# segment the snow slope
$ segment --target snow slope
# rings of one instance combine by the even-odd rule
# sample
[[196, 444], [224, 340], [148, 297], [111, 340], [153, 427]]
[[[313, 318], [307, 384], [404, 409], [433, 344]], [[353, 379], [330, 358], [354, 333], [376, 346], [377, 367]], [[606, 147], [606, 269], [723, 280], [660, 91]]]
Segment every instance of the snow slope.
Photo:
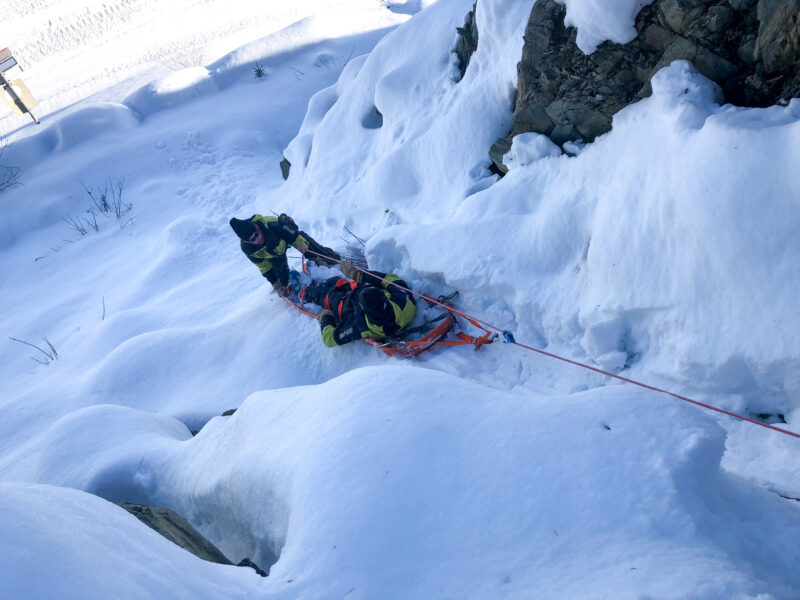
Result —
[[[318, 201], [299, 210], [308, 219], [342, 205], [357, 207], [346, 222], [357, 231], [376, 232], [367, 247], [374, 265], [444, 280], [456, 288], [481, 288], [480, 299], [464, 299], [500, 325], [540, 343], [579, 346], [602, 367], [659, 376], [702, 391], [725, 392], [722, 400], [731, 409], [788, 413], [800, 407], [800, 322], [792, 309], [800, 281], [795, 259], [800, 252], [797, 177], [800, 103], [766, 109], [746, 109], [718, 105], [719, 89], [681, 61], [655, 76], [653, 96], [620, 112], [612, 131], [576, 157], [548, 155], [552, 145], [525, 151], [518, 146], [542, 141], [531, 133], [518, 140], [511, 152], [528, 157], [500, 183], [489, 172], [485, 148], [505, 131], [510, 117], [510, 96], [497, 97], [496, 91], [511, 89], [515, 73], [512, 59], [508, 69], [490, 68], [499, 58], [519, 55], [525, 10], [514, 13], [486, 1], [477, 13], [478, 29], [487, 33], [462, 81], [456, 83], [451, 41], [443, 32], [435, 38], [438, 48], [425, 48], [420, 64], [383, 43], [371, 54], [352, 83], [342, 80], [312, 99], [305, 124], [286, 152], [294, 167], [287, 187], [298, 205], [305, 196]], [[419, 26], [438, 30], [441, 22], [456, 21], [465, 3], [439, 3], [418, 17]], [[384, 121], [380, 128], [356, 127], [374, 102]], [[391, 85], [413, 70], [422, 75], [410, 88]], [[401, 45], [408, 43], [409, 27], [392, 36]], [[340, 143], [355, 128], [354, 143]], [[324, 219], [317, 216], [313, 230], [325, 227]], [[334, 94], [339, 100], [321, 117]], [[430, 105], [448, 110], [423, 110]]]
[[[572, 598], [601, 592], [611, 597], [706, 598], [749, 597], [765, 591], [787, 599], [800, 583], [791, 562], [800, 525], [793, 505], [720, 470], [725, 432], [709, 418], [664, 401], [658, 411], [635, 390], [603, 389], [553, 399], [497, 392], [448, 375], [409, 366], [391, 365], [358, 369], [318, 386], [305, 386], [254, 393], [232, 417], [215, 417], [194, 439], [149, 414], [122, 407], [94, 406], [67, 416], [51, 428], [39, 464], [38, 481], [85, 490], [113, 500], [128, 499], [173, 507], [202, 527], [235, 561], [268, 546], [282, 556], [260, 588], [259, 597], [313, 597], [400, 598], [523, 597]], [[402, 393], [386, 393], [375, 382]], [[104, 437], [87, 444], [98, 430]]]
[[[1, 43], [11, 49], [24, 71], [13, 70], [12, 75], [22, 77], [41, 105], [34, 114], [49, 114], [90, 96], [97, 100], [117, 100], [152, 80], [188, 68], [205, 66], [250, 41], [279, 31], [309, 16], [330, 17], [374, 8], [380, 5], [380, 0], [304, 0], [300, 3], [269, 0], [255, 4], [248, 0], [211, 1], [191, 0], [49, 0], [16, 0], [4, 7], [0, 33]], [[30, 117], [6, 116], [0, 122], [0, 134], [5, 134], [27, 123]]]
[[183, 550], [138, 521], [123, 509], [90, 494], [66, 488], [36, 484], [2, 483], [0, 487], [0, 505], [3, 509], [0, 531], [7, 542], [0, 551], [5, 594], [11, 597], [39, 600], [54, 598], [252, 598], [257, 591], [260, 578], [251, 569], [239, 569], [206, 562]]
[[[362, 344], [326, 349], [314, 321], [285, 307], [241, 254], [226, 222], [232, 216], [287, 212], [320, 241], [341, 247], [344, 224], [364, 238], [371, 266], [401, 272], [416, 290], [461, 290], [460, 308], [515, 333], [517, 340], [747, 414], [782, 413], [788, 429], [800, 431], [800, 323], [791, 301], [799, 289], [797, 181], [800, 104], [756, 110], [720, 105], [717, 88], [681, 62], [657, 74], [653, 96], [617, 114], [612, 132], [567, 157], [533, 134], [515, 139], [510, 173], [500, 181], [488, 171], [487, 147], [507, 130], [525, 21], [532, 4], [481, 0], [476, 11], [481, 41], [463, 80], [457, 82], [455, 35], [472, 1], [441, 0], [382, 6], [366, 3], [307, 18], [215, 58], [140, 84], [150, 66], [144, 58], [115, 79], [112, 53], [97, 62], [81, 101], [72, 105], [52, 87], [60, 111], [14, 131], [2, 161], [20, 166], [23, 185], [0, 195], [0, 329], [9, 340], [0, 346], [0, 532], [11, 544], [0, 557], [0, 574], [11, 597], [388, 598], [795, 598], [800, 585], [796, 569], [800, 513], [799, 441], [509, 346], [432, 350], [413, 362], [391, 359]], [[281, 556], [265, 580], [246, 569], [205, 563], [169, 544], [110, 502], [144, 502], [176, 509], [234, 561]], [[641, 2], [610, 5], [572, 0], [569, 15], [599, 14], [592, 36], [624, 31]], [[220, 46], [250, 34], [235, 6], [207, 3], [197, 9], [197, 30], [213, 32], [230, 27]], [[122, 182], [125, 217], [103, 216], [83, 236], [63, 219], [82, 219], [104, 187]], [[114, 20], [123, 35], [160, 29], [139, 14]], [[74, 22], [89, 13], [61, 2], [43, 8]], [[75, 40], [75, 53], [97, 47], [87, 32]], [[64, 46], [51, 41], [40, 50], [42, 65]], [[319, 1], [292, 8], [312, 13], [332, 6]], [[283, 155], [293, 164], [286, 183], [277, 166]], [[59, 352], [51, 359], [22, 341], [49, 351], [44, 336]], [[254, 78], [255, 63], [264, 66], [267, 78]]]

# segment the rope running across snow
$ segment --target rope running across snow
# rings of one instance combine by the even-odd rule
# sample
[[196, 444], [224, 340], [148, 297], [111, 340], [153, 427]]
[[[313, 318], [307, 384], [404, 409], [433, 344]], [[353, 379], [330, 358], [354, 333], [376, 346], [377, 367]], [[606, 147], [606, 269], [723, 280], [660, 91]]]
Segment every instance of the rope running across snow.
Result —
[[[502, 339], [506, 342], [527, 350], [583, 368], [628, 383], [653, 391], [723, 414], [766, 428], [800, 439], [800, 434], [733, 412], [654, 386], [618, 375], [587, 364], [564, 357], [517, 342], [512, 333], [494, 325], [462, 312], [437, 300], [415, 291], [382, 278], [378, 278], [383, 281], [423, 299], [467, 320], [474, 324], [479, 324], [502, 335]], [[306, 248], [305, 253], [313, 254], [340, 264], [340, 261]], [[362, 269], [355, 267], [357, 271], [366, 272]]]

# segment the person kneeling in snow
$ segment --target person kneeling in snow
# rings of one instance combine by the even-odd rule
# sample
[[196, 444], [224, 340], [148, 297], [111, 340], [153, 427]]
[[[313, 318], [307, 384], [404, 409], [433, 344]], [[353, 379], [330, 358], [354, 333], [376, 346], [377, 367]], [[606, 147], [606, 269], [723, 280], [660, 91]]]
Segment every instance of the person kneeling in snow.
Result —
[[299, 229], [292, 218], [284, 214], [277, 217], [267, 217], [257, 214], [247, 219], [231, 218], [230, 225], [240, 240], [241, 249], [248, 259], [257, 265], [262, 274], [272, 285], [276, 293], [282, 296], [288, 295], [289, 273], [286, 252], [289, 246], [293, 246], [304, 253], [307, 249], [335, 260], [328, 260], [316, 254], [308, 253], [307, 258], [320, 266], [332, 266], [340, 259], [340, 255], [329, 248], [320, 245], [307, 234]]
[[341, 262], [341, 271], [346, 278], [333, 277], [323, 281], [316, 281], [299, 291], [300, 301], [313, 303], [324, 307], [318, 318], [320, 323], [323, 342], [330, 348], [364, 338], [381, 340], [398, 335], [412, 322], [416, 313], [416, 307], [412, 294], [391, 283], [408, 288], [408, 284], [396, 274], [356, 269], [350, 259]]

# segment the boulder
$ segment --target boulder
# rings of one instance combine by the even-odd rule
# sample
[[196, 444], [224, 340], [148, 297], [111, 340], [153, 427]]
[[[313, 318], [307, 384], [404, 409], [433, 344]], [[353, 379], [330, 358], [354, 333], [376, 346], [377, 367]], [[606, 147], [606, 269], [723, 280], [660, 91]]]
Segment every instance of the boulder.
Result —
[[741, 12], [749, 10], [755, 4], [756, 0], [728, 0], [730, 6], [736, 10]]
[[284, 156], [281, 162], [280, 161], [280, 166], [283, 179], [287, 180], [290, 172], [291, 164]]
[[757, 7], [757, 13], [759, 24], [758, 32], [755, 44], [755, 59], [763, 64], [764, 72], [768, 74], [781, 73], [790, 69], [797, 70], [800, 53], [800, 23], [797, 18], [800, 11], [800, 0], [759, 0]]
[[588, 143], [611, 129], [613, 115], [629, 104], [651, 94], [650, 78], [660, 69], [679, 59], [691, 61], [699, 72], [720, 85], [727, 102], [742, 106], [770, 106], [800, 94], [800, 0], [658, 0], [640, 10], [635, 22], [637, 37], [626, 45], [605, 41], [590, 55], [584, 55], [576, 45], [577, 31], [564, 23], [566, 8], [557, 0], [538, 0], [533, 6], [525, 32], [522, 56], [518, 66], [518, 82], [513, 119], [508, 135], [491, 146], [490, 153], [494, 170], [502, 174], [506, 169], [501, 155], [510, 148], [512, 138], [521, 133], [534, 132], [546, 135], [557, 144], [580, 140]]
[[459, 60], [460, 81], [464, 76], [472, 54], [477, 50], [478, 40], [478, 31], [475, 16], [475, 12], [477, 4], [476, 0], [472, 10], [467, 14], [463, 27], [458, 27], [457, 30], [459, 37], [455, 52]]
[[671, 30], [681, 35], [688, 33], [691, 26], [697, 22], [706, 9], [705, 3], [701, 0], [662, 0], [660, 7], [662, 18]]

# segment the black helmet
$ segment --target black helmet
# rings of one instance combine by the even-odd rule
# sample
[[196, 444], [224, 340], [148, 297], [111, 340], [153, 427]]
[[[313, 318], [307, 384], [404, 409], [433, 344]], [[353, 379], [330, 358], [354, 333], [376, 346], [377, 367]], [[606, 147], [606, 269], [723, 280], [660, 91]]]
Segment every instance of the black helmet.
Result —
[[379, 324], [393, 321], [394, 317], [394, 311], [384, 292], [376, 287], [368, 286], [359, 292], [358, 297], [358, 303], [369, 320], [375, 324]]
[[255, 231], [255, 225], [251, 219], [243, 219], [231, 218], [229, 224], [239, 238], [242, 240], [247, 241]]

